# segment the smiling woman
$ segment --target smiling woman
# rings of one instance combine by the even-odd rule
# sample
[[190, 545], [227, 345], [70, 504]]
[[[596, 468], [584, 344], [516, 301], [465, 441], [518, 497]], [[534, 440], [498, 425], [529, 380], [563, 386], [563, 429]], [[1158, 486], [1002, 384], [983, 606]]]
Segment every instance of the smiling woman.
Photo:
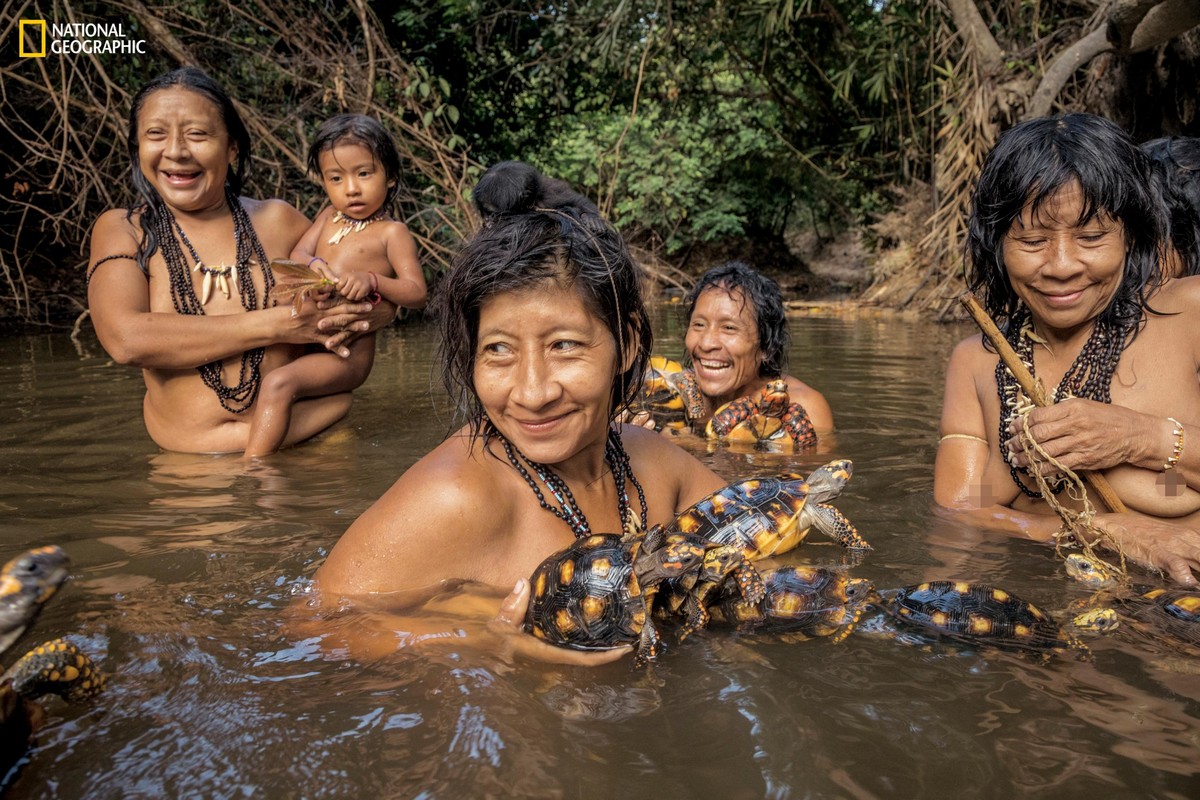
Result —
[[689, 308], [685, 346], [709, 415], [728, 401], [758, 394], [771, 380], [785, 379], [790, 400], [802, 407], [817, 435], [833, 431], [833, 414], [822, 393], [792, 376], [784, 374], [789, 333], [781, 294], [777, 283], [741, 262], [734, 261], [713, 268], [702, 276], [688, 296]]
[[[1034, 539], [1052, 541], [1060, 525], [1032, 472], [1045, 476], [1058, 505], [1078, 510], [1083, 504], [1068, 494], [1060, 469], [1101, 471], [1131, 512], [1097, 515], [1092, 523], [1110, 536], [1105, 542], [1145, 565], [1166, 570], [1177, 580], [1192, 583], [1200, 561], [1200, 493], [1190, 486], [1200, 486], [1200, 327], [1200, 277], [1159, 282], [1164, 213], [1160, 198], [1150, 187], [1148, 161], [1124, 132], [1108, 121], [1085, 113], [1027, 121], [1005, 133], [987, 159], [977, 185], [970, 224], [968, 281], [1026, 366], [1053, 394], [1053, 405], [1032, 410], [1011, 372], [980, 336], [959, 343], [947, 369], [940, 442], [935, 468], [935, 500], [943, 507], [968, 515], [983, 526]], [[1029, 436], [1040, 445], [1040, 452], [1027, 452], [1023, 416], [1027, 414]]]
[[[271, 307], [268, 295], [274, 282], [270, 259], [286, 258], [308, 224], [304, 216], [282, 200], [259, 201], [240, 196], [250, 161], [250, 136], [231, 99], [219, 84], [196, 68], [183, 68], [151, 80], [134, 96], [129, 123], [130, 179], [141, 203], [127, 209], [111, 209], [99, 217], [92, 232], [88, 278], [89, 308], [100, 343], [116, 362], [142, 367], [145, 382], [144, 419], [151, 438], [164, 449], [191, 452], [231, 452], [245, 449], [250, 425], [247, 413], [254, 407], [264, 376], [294, 357], [293, 345], [320, 342], [346, 356], [346, 337], [390, 322], [394, 309], [387, 307], [373, 313], [370, 304], [349, 304], [322, 311], [310, 301], [295, 315], [286, 307]], [[348, 393], [304, 400], [285, 435], [289, 444], [309, 437], [340, 419], [350, 406]]]
[[611, 424], [636, 391], [650, 351], [651, 327], [638, 290], [636, 269], [621, 238], [586, 199], [515, 161], [491, 167], [474, 191], [474, 200], [484, 218], [484, 227], [459, 253], [437, 296], [444, 383], [466, 425], [414, 465], [345, 533], [315, 577], [322, 603], [338, 607], [337, 599], [392, 610], [433, 594], [449, 582], [466, 580], [513, 588], [493, 626], [516, 648], [538, 657], [580, 663], [605, 663], [628, 651], [586, 653], [555, 648], [520, 632], [530, 593], [527, 578], [548, 555], [587, 535], [661, 523], [725, 483], [690, 455], [649, 430]]

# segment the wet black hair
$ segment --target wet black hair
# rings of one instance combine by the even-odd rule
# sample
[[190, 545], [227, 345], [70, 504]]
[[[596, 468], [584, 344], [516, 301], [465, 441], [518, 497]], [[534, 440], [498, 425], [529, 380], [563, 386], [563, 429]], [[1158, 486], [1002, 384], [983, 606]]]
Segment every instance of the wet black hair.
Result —
[[1150, 157], [1154, 177], [1161, 192], [1169, 214], [1169, 242], [1179, 255], [1185, 275], [1200, 275], [1200, 138], [1186, 137], [1154, 139], [1141, 145], [1141, 150]]
[[731, 293], [740, 292], [744, 302], [749, 304], [757, 327], [761, 360], [758, 373], [759, 377], [772, 378], [781, 377], [786, 369], [788, 347], [790, 336], [781, 291], [776, 281], [760, 273], [741, 261], [729, 261], [705, 272], [686, 296], [687, 316], [689, 322], [699, 298], [704, 291], [715, 288]]
[[369, 116], [358, 114], [338, 114], [324, 121], [317, 129], [307, 155], [307, 166], [311, 174], [319, 180], [321, 176], [319, 158], [322, 153], [344, 143], [358, 144], [366, 148], [381, 165], [387, 180], [391, 182], [383, 207], [393, 213], [395, 202], [402, 185], [401, 161], [393, 138], [380, 122]]
[[1126, 250], [1123, 277], [1112, 300], [1099, 319], [1123, 327], [1135, 324], [1142, 319], [1147, 297], [1159, 282], [1159, 248], [1165, 232], [1165, 213], [1160, 196], [1151, 184], [1149, 159], [1123, 130], [1107, 119], [1082, 112], [1026, 120], [1003, 133], [985, 161], [974, 192], [968, 227], [966, 282], [995, 321], [1002, 327], [1020, 311], [1020, 300], [1012, 287], [1003, 258], [1003, 240], [1026, 206], [1035, 214], [1059, 190], [1078, 180], [1084, 199], [1080, 225], [1104, 213], [1123, 225]]
[[[137, 254], [139, 267], [148, 274], [148, 261], [158, 247], [157, 237], [154, 232], [159, 219], [165, 211], [163, 200], [142, 172], [140, 163], [138, 117], [148, 97], [156, 91], [173, 88], [182, 88], [197, 93], [215, 105], [231, 141], [237, 148], [236, 160], [227, 174], [225, 183], [228, 193], [235, 197], [240, 195], [249, 171], [251, 144], [249, 133], [229, 95], [219, 83], [199, 68], [188, 66], [160, 75], [146, 83], [134, 96], [129, 116], [127, 144], [131, 168], [131, 182], [142, 203], [140, 224], [144, 235]], [[135, 207], [128, 211], [126, 218], [131, 220]]]
[[531, 166], [520, 162], [502, 162], [487, 170], [473, 191], [473, 200], [484, 221], [480, 230], [457, 252], [448, 275], [440, 283], [433, 307], [441, 332], [439, 352], [443, 381], [458, 413], [477, 435], [483, 430], [484, 414], [473, 382], [481, 307], [490, 299], [503, 293], [523, 290], [550, 281], [578, 291], [589, 309], [602, 320], [617, 344], [617, 365], [624, 365], [633, 353], [631, 366], [615, 376], [611, 394], [610, 417], [628, 405], [638, 391], [652, 346], [652, 329], [640, 294], [638, 270], [620, 234], [598, 212], [595, 205], [562, 182], [545, 178]]

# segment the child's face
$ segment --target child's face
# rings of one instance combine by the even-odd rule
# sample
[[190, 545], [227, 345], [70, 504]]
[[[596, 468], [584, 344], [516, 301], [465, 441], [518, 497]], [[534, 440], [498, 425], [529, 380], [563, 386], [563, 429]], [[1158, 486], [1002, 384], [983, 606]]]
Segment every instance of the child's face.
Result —
[[387, 179], [382, 166], [374, 157], [371, 151], [360, 143], [342, 142], [320, 153], [318, 159], [321, 171], [322, 184], [333, 207], [352, 219], [365, 219], [375, 213], [384, 205], [388, 192], [395, 182]]
[[1106, 309], [1120, 286], [1125, 260], [1125, 241], [1123, 224], [1101, 211], [1084, 224], [1079, 223], [1085, 204], [1082, 188], [1074, 181], [1049, 197], [1036, 215], [1027, 207], [1013, 224], [1003, 242], [1003, 258], [1012, 287], [1033, 314], [1036, 323], [1058, 330], [1072, 330], [1093, 320]]

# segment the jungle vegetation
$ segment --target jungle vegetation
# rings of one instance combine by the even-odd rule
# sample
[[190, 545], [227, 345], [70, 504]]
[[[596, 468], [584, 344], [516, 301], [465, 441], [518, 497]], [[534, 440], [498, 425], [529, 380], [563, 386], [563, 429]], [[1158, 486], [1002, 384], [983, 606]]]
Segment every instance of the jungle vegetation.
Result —
[[[417, 238], [431, 279], [445, 268], [456, 244], [474, 227], [468, 191], [485, 165], [507, 158], [525, 159], [593, 197], [632, 243], [653, 279], [680, 286], [718, 255], [739, 254], [782, 275], [805, 273], [800, 238], [811, 252], [842, 235], [859, 240], [870, 278], [854, 290], [865, 301], [946, 317], [958, 309], [964, 208], [980, 160], [1003, 129], [1024, 118], [1068, 109], [1107, 114], [1142, 140], [1165, 135], [1200, 135], [1200, 3], [1190, 0], [571, 0], [427, 0], [423, 3], [307, 0], [180, 0], [159, 4], [133, 0], [3, 0], [0, 29], [8, 46], [0, 71], [0, 317], [35, 324], [70, 322], [85, 306], [84, 272], [89, 225], [104, 208], [128, 205], [127, 118], [131, 97], [145, 79], [182, 64], [197, 64], [218, 78], [238, 101], [257, 145], [250, 193], [284, 198], [313, 215], [322, 196], [303, 168], [307, 140], [320, 120], [341, 110], [374, 114], [393, 130], [408, 169], [400, 210]], [[145, 54], [83, 54], [20, 58], [15, 45], [20, 21], [122, 23], [126, 37], [146, 41]]]

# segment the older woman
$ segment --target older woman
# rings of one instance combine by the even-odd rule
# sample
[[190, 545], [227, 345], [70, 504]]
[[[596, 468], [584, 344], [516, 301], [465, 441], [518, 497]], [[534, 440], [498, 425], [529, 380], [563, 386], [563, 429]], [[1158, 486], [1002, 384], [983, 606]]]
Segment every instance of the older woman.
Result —
[[453, 580], [516, 587], [501, 609], [499, 626], [523, 649], [553, 659], [592, 664], [614, 659], [625, 651], [584, 653], [553, 648], [519, 632], [529, 595], [527, 578], [544, 558], [582, 536], [668, 522], [678, 512], [724, 484], [722, 480], [693, 457], [650, 431], [629, 426], [619, 431], [610, 424], [636, 391], [649, 354], [652, 331], [638, 291], [636, 270], [622, 240], [585, 199], [540, 176], [529, 166], [507, 162], [485, 173], [473, 195], [486, 223], [456, 258], [437, 298], [444, 382], [467, 424], [408, 470], [341, 538], [315, 577], [322, 604], [338, 598], [363, 606], [390, 609], [419, 602]]
[[707, 419], [720, 406], [734, 399], [757, 394], [769, 381], [784, 377], [791, 400], [804, 408], [817, 434], [829, 433], [834, 426], [832, 410], [821, 393], [793, 376], [785, 374], [789, 333], [781, 294], [777, 283], [741, 262], [733, 261], [711, 269], [702, 276], [688, 296], [688, 326], [685, 338], [685, 348], [704, 400]]
[[[100, 342], [116, 362], [142, 367], [147, 389], [143, 406], [145, 423], [152, 439], [164, 449], [188, 452], [231, 452], [246, 448], [250, 415], [263, 375], [296, 355], [292, 347], [267, 347], [274, 344], [301, 345], [321, 342], [346, 357], [346, 336], [388, 323], [395, 311], [387, 306], [371, 315], [371, 304], [346, 304], [323, 312], [310, 302], [296, 315], [287, 304], [275, 308], [267, 298], [275, 279], [268, 265], [271, 258], [286, 258], [308, 226], [307, 218], [281, 200], [258, 201], [239, 196], [251, 156], [249, 135], [231, 100], [219, 84], [197, 68], [183, 68], [151, 80], [134, 98], [129, 123], [131, 179], [141, 203], [129, 209], [111, 209], [98, 218], [92, 234], [88, 279], [89, 307]], [[349, 393], [300, 401], [286, 437], [287, 444], [306, 439], [340, 419], [350, 407]]]
[[1200, 485], [1200, 326], [1200, 283], [1193, 277], [1159, 284], [1158, 259], [1164, 229], [1162, 203], [1150, 187], [1148, 160], [1119, 128], [1104, 119], [1082, 113], [1027, 121], [1004, 133], [986, 161], [977, 185], [969, 229], [969, 284], [1006, 332], [1008, 341], [1057, 402], [1028, 412], [1029, 435], [1044, 448], [1044, 455], [1025, 452], [1022, 419], [1028, 406], [1012, 374], [978, 335], [959, 343], [948, 365], [934, 488], [935, 501], [986, 527], [1041, 541], [1051, 541], [1060, 525], [1030, 470], [1045, 474], [1059, 506], [1078, 509], [1048, 458], [1069, 469], [1102, 471], [1130, 512], [1097, 514], [1093, 521], [1108, 543], [1146, 566], [1167, 570], [1176, 581], [1192, 584], [1200, 561], [1200, 493], [1189, 487]]

